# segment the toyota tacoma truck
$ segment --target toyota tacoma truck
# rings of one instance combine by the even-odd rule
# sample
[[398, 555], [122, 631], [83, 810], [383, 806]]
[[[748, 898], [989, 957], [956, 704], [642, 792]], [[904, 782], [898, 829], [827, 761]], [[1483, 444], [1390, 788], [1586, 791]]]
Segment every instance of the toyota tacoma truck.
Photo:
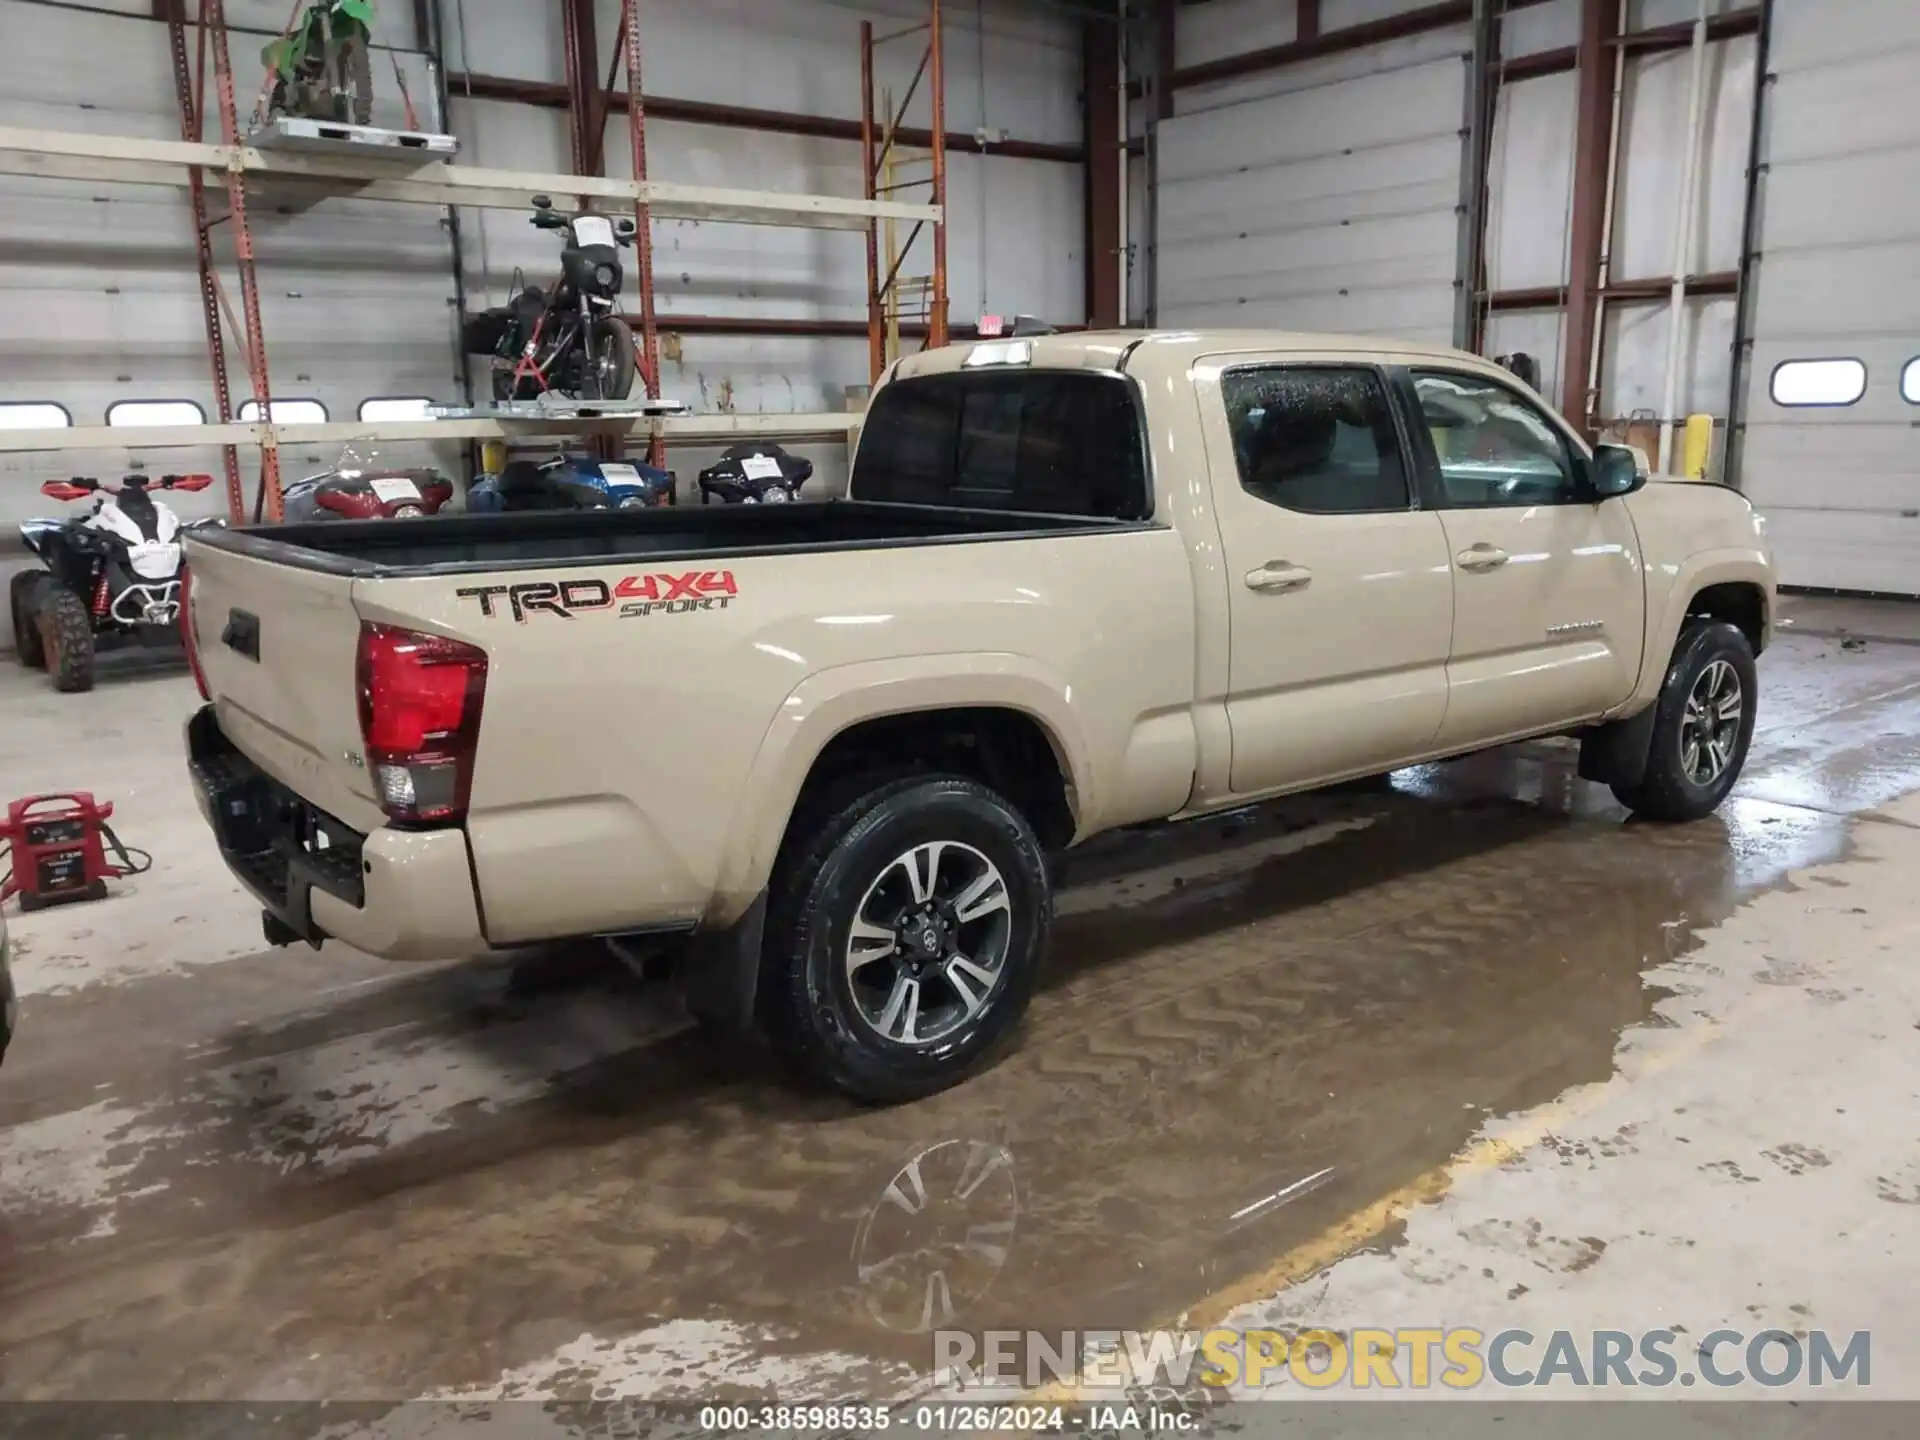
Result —
[[185, 636], [204, 697], [186, 738], [201, 805], [231, 868], [261, 903], [273, 943], [338, 941], [396, 960], [446, 957], [567, 937], [644, 938], [672, 955], [688, 1008], [706, 1025], [753, 1027], [818, 1077], [870, 1101], [906, 1100], [954, 1082], [1005, 1040], [1032, 995], [1049, 940], [1049, 855], [1116, 827], [1187, 817], [1539, 736], [1578, 736], [1580, 770], [1645, 818], [1684, 822], [1714, 810], [1739, 775], [1755, 722], [1755, 658], [1770, 640], [1775, 578], [1761, 520], [1732, 488], [1650, 478], [1632, 450], [1590, 446], [1532, 391], [1494, 363], [1443, 348], [1279, 333], [1122, 332], [983, 341], [900, 359], [875, 387], [841, 500], [784, 506], [515, 515], [201, 531], [189, 537]]

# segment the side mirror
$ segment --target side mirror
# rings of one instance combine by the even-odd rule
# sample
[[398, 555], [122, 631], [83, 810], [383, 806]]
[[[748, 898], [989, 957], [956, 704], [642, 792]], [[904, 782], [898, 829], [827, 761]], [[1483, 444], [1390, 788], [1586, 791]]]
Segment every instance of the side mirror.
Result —
[[1631, 494], [1643, 487], [1648, 478], [1634, 450], [1625, 446], [1599, 445], [1595, 451], [1590, 466], [1590, 478], [1597, 497], [1603, 500]]
[[539, 212], [553, 209], [553, 203], [550, 197], [545, 195], [536, 195], [532, 197], [532, 207]]

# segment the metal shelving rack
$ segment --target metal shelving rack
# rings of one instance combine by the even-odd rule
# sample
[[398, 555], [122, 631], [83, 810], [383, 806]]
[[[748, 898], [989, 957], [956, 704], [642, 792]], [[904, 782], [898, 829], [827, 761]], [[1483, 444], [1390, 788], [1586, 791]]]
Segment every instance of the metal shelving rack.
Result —
[[[222, 446], [230, 514], [237, 523], [248, 519], [237, 447], [257, 446], [262, 454], [257, 506], [271, 520], [282, 516], [277, 453], [283, 446], [357, 439], [518, 441], [543, 435], [576, 434], [620, 440], [644, 434], [655, 457], [665, 441], [845, 438], [858, 422], [853, 414], [523, 416], [479, 413], [459, 419], [308, 424], [275, 424], [252, 237], [247, 218], [249, 186], [269, 184], [296, 192], [309, 202], [332, 195], [403, 203], [521, 210], [537, 192], [630, 206], [636, 216], [643, 378], [649, 398], [660, 395], [659, 328], [652, 283], [650, 222], [657, 218], [865, 232], [868, 241], [870, 293], [883, 298], [876, 251], [882, 225], [933, 226], [935, 258], [929, 344], [943, 343], [946, 332], [943, 109], [938, 0], [930, 0], [929, 48], [921, 69], [928, 73], [934, 111], [932, 200], [919, 204], [879, 196], [870, 122], [867, 194], [861, 197], [755, 191], [651, 181], [647, 176], [637, 0], [623, 0], [614, 66], [624, 60], [634, 177], [508, 171], [448, 163], [428, 150], [338, 143], [337, 150], [265, 148], [241, 138], [223, 0], [163, 1], [181, 117], [180, 141], [0, 127], [0, 174], [184, 188], [190, 199], [218, 424], [183, 427], [78, 427], [0, 430], [0, 452]], [[258, 423], [236, 422], [226, 358], [228, 332], [241, 337]], [[236, 316], [220, 277], [212, 237], [221, 226], [232, 232], [241, 303]], [[221, 143], [204, 139], [209, 75], [220, 115]], [[225, 216], [209, 217], [208, 185], [224, 184], [229, 208]], [[573, 68], [592, 67], [597, 57], [579, 55], [570, 21], [569, 58]], [[616, 77], [611, 73], [603, 90], [590, 85], [602, 118]], [[871, 73], [871, 31], [863, 29], [863, 54]], [[575, 165], [589, 167], [576, 143]]]
[[[876, 37], [871, 21], [861, 22], [862, 132], [864, 191], [869, 203], [906, 191], [926, 187], [928, 207], [944, 217], [947, 175], [941, 0], [928, 0], [928, 21]], [[938, 217], [933, 220], [931, 274], [917, 276], [900, 274], [906, 257], [928, 220], [916, 219], [903, 244], [898, 240], [895, 215], [876, 215], [867, 222], [868, 335], [872, 384], [898, 355], [902, 322], [924, 324], [928, 349], [947, 344], [949, 315], [946, 230]], [[912, 78], [896, 107], [890, 89], [878, 88], [877, 55], [878, 47], [924, 32], [928, 35]], [[931, 116], [926, 150], [909, 150], [898, 142], [907, 113], [923, 81], [927, 84]], [[920, 164], [929, 167], [926, 174], [912, 173]]]

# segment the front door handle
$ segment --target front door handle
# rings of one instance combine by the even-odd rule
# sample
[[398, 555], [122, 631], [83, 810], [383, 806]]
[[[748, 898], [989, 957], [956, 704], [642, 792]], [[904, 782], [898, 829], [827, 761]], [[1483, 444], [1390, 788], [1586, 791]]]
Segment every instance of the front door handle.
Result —
[[1460, 568], [1472, 572], [1486, 572], [1507, 564], [1510, 558], [1507, 552], [1489, 544], [1482, 542], [1456, 554], [1456, 561]]
[[1274, 561], [1246, 574], [1245, 581], [1247, 587], [1256, 591], [1271, 592], [1283, 592], [1303, 588], [1311, 582], [1312, 570], [1283, 561]]

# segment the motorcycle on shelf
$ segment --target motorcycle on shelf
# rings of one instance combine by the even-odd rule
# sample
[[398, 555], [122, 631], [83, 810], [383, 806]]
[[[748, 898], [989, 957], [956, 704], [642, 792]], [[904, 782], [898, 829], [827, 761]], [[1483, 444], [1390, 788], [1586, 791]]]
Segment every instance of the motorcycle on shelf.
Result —
[[213, 483], [208, 474], [148, 476], [134, 473], [112, 486], [89, 476], [43, 483], [42, 493], [65, 502], [92, 498], [91, 510], [79, 519], [31, 519], [20, 523], [21, 539], [45, 568], [21, 571], [10, 581], [11, 620], [18, 661], [25, 666], [49, 671], [56, 690], [73, 692], [93, 687], [96, 651], [119, 645], [170, 646], [177, 644], [182, 530], [223, 523], [215, 519], [183, 523], [170, 507], [154, 498], [150, 490], [200, 491]]
[[676, 504], [674, 473], [643, 464], [597, 460], [587, 455], [562, 455], [544, 461], [516, 460], [508, 462], [497, 475], [484, 475], [468, 489], [468, 510], [473, 513], [520, 512], [534, 510], [591, 510], [652, 508]]
[[283, 514], [288, 521], [311, 521], [337, 519], [409, 519], [434, 515], [453, 498], [454, 485], [438, 471], [429, 467], [403, 468], [381, 465], [378, 450], [351, 445], [344, 447], [334, 467], [294, 482], [283, 491]]
[[462, 346], [467, 353], [492, 358], [492, 395], [496, 402], [532, 401], [547, 393], [582, 401], [627, 399], [638, 369], [632, 328], [614, 313], [624, 280], [619, 250], [634, 245], [637, 232], [634, 220], [587, 212], [564, 216], [545, 195], [534, 197], [531, 223], [537, 228], [562, 233], [561, 276], [549, 291], [523, 284], [504, 306], [491, 308], [468, 320]]
[[748, 443], [728, 448], [717, 463], [698, 474], [702, 503], [776, 504], [797, 501], [803, 484], [813, 475], [812, 461], [791, 455], [775, 443]]

